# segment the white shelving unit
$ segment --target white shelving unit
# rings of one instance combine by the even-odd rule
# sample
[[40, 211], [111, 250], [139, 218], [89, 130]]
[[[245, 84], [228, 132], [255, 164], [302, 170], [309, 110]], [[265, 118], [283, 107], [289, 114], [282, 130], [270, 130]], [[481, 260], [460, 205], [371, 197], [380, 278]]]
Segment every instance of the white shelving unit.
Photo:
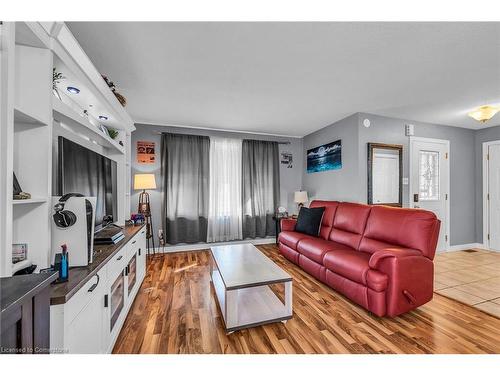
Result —
[[[116, 161], [118, 184], [118, 223], [122, 223], [129, 214], [129, 198], [126, 194], [130, 185], [129, 147], [130, 134], [135, 128], [132, 120], [107, 86], [99, 73], [64, 23], [56, 22], [5, 22], [0, 25], [0, 176], [0, 276], [9, 276], [19, 268], [31, 262], [38, 266], [37, 270], [50, 266], [53, 181], [53, 151], [58, 135], [63, 135]], [[75, 97], [62, 96], [62, 102], [52, 94], [52, 74], [53, 66], [67, 78], [61, 82], [60, 92], [70, 85], [80, 88], [81, 95]], [[12, 265], [12, 244], [28, 243], [28, 261]], [[13, 171], [24, 191], [31, 194], [31, 200], [13, 200]], [[97, 119], [102, 114], [109, 118], [104, 125], [119, 130], [119, 136], [115, 141], [101, 131]], [[82, 116], [84, 108], [88, 110], [90, 117]]]

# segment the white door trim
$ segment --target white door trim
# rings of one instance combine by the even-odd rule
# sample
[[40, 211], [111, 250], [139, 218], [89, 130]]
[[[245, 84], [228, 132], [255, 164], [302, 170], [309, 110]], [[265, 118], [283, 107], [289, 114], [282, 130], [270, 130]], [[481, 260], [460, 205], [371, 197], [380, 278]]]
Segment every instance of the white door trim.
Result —
[[489, 207], [487, 198], [489, 181], [488, 164], [487, 156], [488, 152], [488, 147], [491, 145], [500, 145], [500, 140], [493, 141], [483, 142], [482, 147], [482, 157], [483, 189], [482, 195], [483, 207], [483, 243], [486, 248], [490, 250], [490, 246], [488, 238], [489, 226]]
[[451, 196], [450, 191], [451, 183], [450, 179], [451, 167], [451, 162], [450, 141], [448, 140], [431, 138], [411, 136], [409, 138], [409, 154], [408, 158], [409, 162], [409, 203], [410, 208], [413, 200], [412, 167], [412, 161], [411, 159], [413, 154], [414, 142], [424, 142], [442, 144], [446, 145], [448, 154], [448, 162], [447, 175], [445, 176], [447, 180], [448, 192], [447, 191], [448, 197], [446, 201], [446, 215], [447, 217], [445, 230], [448, 237], [448, 241], [446, 243], [446, 247], [443, 251], [448, 251], [450, 248], [451, 239], [450, 226], [451, 217], [450, 216], [450, 204]]

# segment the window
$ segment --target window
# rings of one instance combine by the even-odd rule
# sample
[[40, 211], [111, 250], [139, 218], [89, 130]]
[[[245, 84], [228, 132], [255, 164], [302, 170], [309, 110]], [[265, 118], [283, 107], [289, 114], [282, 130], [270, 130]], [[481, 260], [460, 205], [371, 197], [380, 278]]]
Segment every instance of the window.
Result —
[[439, 152], [433, 151], [420, 151], [419, 156], [419, 199], [429, 201], [440, 200], [439, 167]]

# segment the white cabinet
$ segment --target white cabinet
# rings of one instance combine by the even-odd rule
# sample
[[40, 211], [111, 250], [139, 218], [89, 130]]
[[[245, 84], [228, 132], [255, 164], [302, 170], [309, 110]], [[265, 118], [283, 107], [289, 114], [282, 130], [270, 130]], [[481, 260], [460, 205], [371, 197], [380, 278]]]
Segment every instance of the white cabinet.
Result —
[[65, 304], [51, 306], [50, 320], [51, 328], [50, 338], [52, 349], [70, 353], [107, 353], [111, 352], [131, 306], [139, 290], [146, 272], [145, 229], [143, 228], [126, 244]]
[[103, 322], [105, 315], [102, 292], [101, 294], [95, 296], [85, 307], [69, 325], [67, 335], [67, 348], [70, 353], [104, 353], [106, 349], [103, 328]]

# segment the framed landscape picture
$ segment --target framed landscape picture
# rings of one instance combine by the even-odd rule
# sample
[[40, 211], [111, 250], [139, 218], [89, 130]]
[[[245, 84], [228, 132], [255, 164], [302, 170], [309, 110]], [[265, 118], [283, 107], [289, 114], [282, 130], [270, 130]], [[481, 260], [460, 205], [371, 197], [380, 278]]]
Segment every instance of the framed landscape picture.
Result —
[[307, 152], [307, 173], [323, 172], [324, 171], [342, 169], [342, 162], [341, 151], [342, 147], [341, 140], [338, 140], [333, 142], [310, 149]]

